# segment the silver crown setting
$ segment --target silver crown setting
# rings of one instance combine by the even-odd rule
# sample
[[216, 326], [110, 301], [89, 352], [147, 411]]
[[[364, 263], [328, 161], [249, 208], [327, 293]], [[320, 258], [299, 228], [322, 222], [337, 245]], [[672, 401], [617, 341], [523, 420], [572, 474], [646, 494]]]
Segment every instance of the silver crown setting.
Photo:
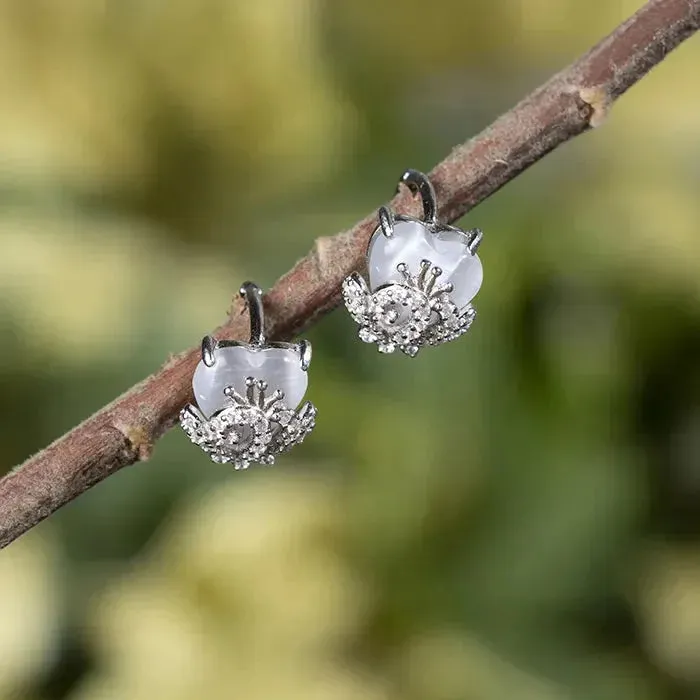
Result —
[[180, 415], [181, 426], [193, 443], [199, 446], [211, 457], [212, 461], [220, 463], [232, 463], [236, 469], [245, 469], [253, 462], [270, 465], [274, 463], [276, 456], [301, 443], [315, 426], [316, 408], [308, 401], [297, 411], [288, 408], [283, 402], [284, 392], [276, 389], [268, 398], [266, 392], [268, 387], [264, 380], [257, 380], [253, 377], [246, 377], [245, 382], [247, 389], [245, 397], [238, 393], [233, 386], [227, 385], [223, 391], [227, 399], [227, 404], [207, 420], [195, 406], [189, 405], [183, 409]]

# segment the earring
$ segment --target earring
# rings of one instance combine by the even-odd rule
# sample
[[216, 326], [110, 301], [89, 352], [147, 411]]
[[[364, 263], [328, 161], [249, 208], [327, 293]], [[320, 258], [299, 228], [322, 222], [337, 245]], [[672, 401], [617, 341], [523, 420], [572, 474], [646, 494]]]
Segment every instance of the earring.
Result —
[[[360, 325], [359, 336], [365, 343], [377, 343], [379, 352], [391, 353], [397, 348], [413, 358], [423, 345], [437, 345], [455, 339], [468, 330], [477, 314], [471, 302], [481, 286], [483, 275], [481, 262], [476, 253], [484, 234], [477, 228], [466, 231], [438, 222], [435, 191], [427, 176], [415, 170], [407, 170], [400, 180], [422, 198], [424, 220], [396, 214], [387, 207], [381, 207], [378, 212], [379, 225], [371, 237], [367, 252], [369, 286], [361, 275], [353, 273], [343, 281], [344, 302], [353, 319]], [[437, 285], [438, 279], [445, 281]]]
[[316, 408], [307, 400], [299, 410], [295, 410], [302, 400], [308, 385], [307, 370], [311, 360], [311, 344], [305, 340], [295, 343], [265, 343], [262, 290], [252, 282], [245, 282], [240, 290], [249, 311], [251, 327], [250, 342], [217, 341], [209, 335], [204, 337], [201, 348], [201, 359], [193, 375], [193, 390], [198, 406], [188, 405], [180, 413], [181, 426], [194, 444], [198, 445], [217, 463], [231, 462], [236, 469], [246, 469], [251, 462], [273, 464], [277, 455], [302, 442], [315, 426]]

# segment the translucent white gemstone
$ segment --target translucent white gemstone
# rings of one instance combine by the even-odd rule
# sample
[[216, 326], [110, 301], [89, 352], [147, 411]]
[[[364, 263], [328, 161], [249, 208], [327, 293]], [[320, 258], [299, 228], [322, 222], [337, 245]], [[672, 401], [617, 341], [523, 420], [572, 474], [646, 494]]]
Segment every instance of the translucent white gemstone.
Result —
[[308, 375], [302, 368], [299, 354], [292, 349], [231, 346], [217, 348], [214, 352], [216, 361], [213, 367], [207, 367], [201, 360], [196, 369], [193, 378], [193, 391], [199, 407], [203, 414], [208, 418], [227, 403], [227, 399], [223, 392], [225, 386], [232, 385], [241, 395], [246, 396], [245, 378], [250, 376], [266, 381], [268, 385], [266, 396], [270, 395], [278, 388], [286, 394], [283, 401], [291, 409], [296, 408], [303, 399], [308, 383]]
[[395, 269], [400, 262], [406, 263], [411, 274], [418, 274], [421, 260], [426, 259], [444, 271], [438, 281], [440, 285], [450, 281], [454, 286], [454, 290], [450, 295], [454, 303], [460, 308], [466, 305], [479, 291], [483, 278], [483, 269], [478, 255], [471, 253], [468, 248], [468, 238], [461, 232], [448, 230], [432, 233], [421, 222], [403, 221], [395, 221], [394, 226], [394, 235], [390, 238], [385, 237], [380, 230], [375, 233], [370, 243], [368, 254], [370, 287], [373, 292], [380, 286], [395, 281], [400, 282], [403, 276]]

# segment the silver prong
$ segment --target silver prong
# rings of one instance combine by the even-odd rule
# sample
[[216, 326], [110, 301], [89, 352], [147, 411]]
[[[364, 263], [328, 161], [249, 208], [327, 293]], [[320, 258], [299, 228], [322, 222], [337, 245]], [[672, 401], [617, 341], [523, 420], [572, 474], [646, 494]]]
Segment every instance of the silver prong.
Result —
[[246, 389], [246, 399], [249, 404], [253, 405], [255, 402], [255, 394], [256, 382], [255, 378], [251, 377], [246, 377], [245, 381]]
[[385, 206], [381, 206], [378, 211], [379, 224], [383, 234], [387, 238], [391, 238], [393, 235], [394, 218], [393, 214], [389, 208]]
[[409, 169], [404, 172], [401, 178], [401, 182], [407, 186], [415, 194], [420, 194], [422, 200], [425, 222], [431, 224], [437, 224], [437, 212], [436, 195], [433, 185], [425, 174], [417, 170]]
[[443, 272], [441, 268], [435, 265], [430, 271], [425, 284], [424, 289], [425, 294], [430, 295], [435, 285], [437, 278], [442, 275]]
[[312, 349], [311, 344], [308, 340], [302, 339], [297, 344], [297, 352], [299, 353], [301, 361], [301, 367], [303, 371], [307, 371], [310, 365], [312, 357]]
[[409, 274], [407, 263], [401, 262], [397, 264], [396, 268], [399, 273], [401, 273], [405, 280], [405, 281], [409, 281], [410, 277], [410, 272]]
[[233, 385], [227, 385], [223, 391], [224, 395], [233, 400], [236, 404], [241, 405], [246, 405], [246, 399], [237, 391]]
[[208, 367], [213, 367], [216, 362], [215, 351], [217, 347], [217, 341], [211, 336], [207, 335], [202, 339], [201, 348], [201, 361]]
[[482, 241], [483, 237], [483, 231], [477, 227], [466, 232], [470, 238], [468, 246], [469, 251], [472, 255], [476, 253]]
[[263, 293], [260, 287], [252, 281], [245, 281], [238, 292], [245, 300], [250, 318], [250, 344], [260, 347], [265, 346], [264, 321], [264, 312], [262, 300]]
[[285, 394], [282, 390], [278, 389], [273, 392], [273, 394], [267, 398], [262, 407], [264, 411], [268, 410], [276, 403], [282, 400]]
[[258, 405], [260, 408], [264, 408], [265, 402], [265, 393], [268, 386], [267, 382], [261, 379], [257, 381], [258, 395]]
[[419, 286], [422, 287], [425, 282], [426, 276], [432, 264], [428, 259], [422, 259], [420, 265], [420, 269], [417, 281]]

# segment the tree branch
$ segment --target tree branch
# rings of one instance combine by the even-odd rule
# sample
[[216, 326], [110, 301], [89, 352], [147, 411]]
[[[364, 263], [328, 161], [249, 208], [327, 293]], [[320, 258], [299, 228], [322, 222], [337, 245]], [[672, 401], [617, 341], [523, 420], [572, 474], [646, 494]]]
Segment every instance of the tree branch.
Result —
[[[700, 0], [653, 0], [575, 63], [549, 80], [479, 135], [457, 148], [431, 172], [443, 219], [453, 222], [553, 149], [603, 121], [614, 101], [700, 26]], [[191, 400], [191, 377], [199, 358], [198, 346], [172, 358], [165, 366], [0, 480], [0, 547], [5, 546], [66, 503], [121, 468], [148, 457], [156, 440], [176, 422], [180, 409]], [[313, 250], [278, 281], [264, 299], [270, 339], [290, 338], [339, 304], [341, 280], [351, 272], [363, 268], [367, 243], [377, 221], [374, 213], [344, 233], [318, 240]], [[217, 338], [246, 338], [248, 325], [240, 303], [234, 302], [228, 321], [213, 333]], [[398, 210], [418, 215], [418, 204], [404, 191], [392, 203]]]

